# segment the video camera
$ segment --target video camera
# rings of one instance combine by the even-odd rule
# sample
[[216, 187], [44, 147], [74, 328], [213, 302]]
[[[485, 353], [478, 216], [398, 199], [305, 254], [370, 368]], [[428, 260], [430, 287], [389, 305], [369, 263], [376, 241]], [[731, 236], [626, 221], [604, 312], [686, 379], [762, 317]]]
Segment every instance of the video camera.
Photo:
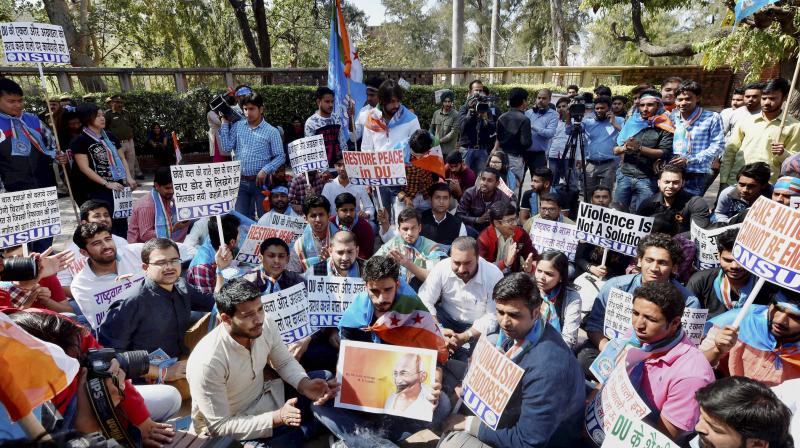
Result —
[[489, 112], [492, 104], [494, 103], [495, 97], [483, 94], [484, 93], [475, 93], [467, 98], [468, 109], [470, 114]]
[[150, 364], [147, 350], [138, 350], [123, 352], [118, 352], [112, 348], [102, 348], [100, 349], [89, 349], [86, 361], [86, 366], [89, 371], [87, 376], [92, 377], [108, 378], [112, 376], [109, 371], [113, 359], [117, 360], [126, 377], [130, 379], [140, 377], [144, 375], [148, 372]]
[[587, 108], [586, 104], [583, 98], [576, 97], [569, 105], [568, 111], [571, 121], [580, 123], [586, 112]]
[[215, 112], [216, 112], [226, 119], [228, 122], [233, 123], [243, 118], [243, 117], [229, 106], [223, 95], [217, 95], [213, 97], [209, 104], [210, 108]]

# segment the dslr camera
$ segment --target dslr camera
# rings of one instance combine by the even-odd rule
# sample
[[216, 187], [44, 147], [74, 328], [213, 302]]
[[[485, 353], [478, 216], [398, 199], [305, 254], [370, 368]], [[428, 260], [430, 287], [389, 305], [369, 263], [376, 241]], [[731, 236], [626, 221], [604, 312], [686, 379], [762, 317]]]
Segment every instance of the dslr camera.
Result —
[[137, 378], [144, 375], [148, 372], [150, 363], [147, 350], [138, 350], [123, 352], [118, 352], [112, 348], [101, 348], [99, 349], [89, 349], [86, 361], [86, 366], [88, 370], [88, 377], [94, 377], [107, 378], [112, 376], [109, 371], [112, 359], [116, 359], [128, 379]]
[[570, 118], [572, 122], [580, 123], [586, 112], [587, 107], [585, 102], [583, 98], [577, 97], [569, 104], [568, 110]]
[[228, 122], [233, 123], [243, 118], [240, 114], [233, 110], [222, 95], [217, 95], [209, 102], [210, 109], [216, 112], [226, 119]]
[[3, 268], [0, 272], [0, 277], [4, 281], [25, 281], [35, 279], [38, 275], [38, 266], [35, 258], [31, 257], [13, 257], [13, 258], [2, 259]]

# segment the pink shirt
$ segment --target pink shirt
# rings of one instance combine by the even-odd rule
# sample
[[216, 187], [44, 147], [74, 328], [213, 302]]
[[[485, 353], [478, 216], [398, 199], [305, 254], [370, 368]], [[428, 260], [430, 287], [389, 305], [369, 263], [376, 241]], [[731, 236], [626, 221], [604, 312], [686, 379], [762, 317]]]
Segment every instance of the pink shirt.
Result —
[[[133, 206], [131, 215], [128, 221], [128, 228], [127, 239], [129, 243], [144, 243], [156, 237], [155, 228], [155, 205], [152, 196], [149, 192], [136, 201]], [[182, 242], [187, 235], [188, 227], [174, 231], [171, 240], [178, 242]]]
[[694, 397], [695, 391], [715, 380], [712, 368], [701, 351], [690, 341], [688, 337], [684, 337], [679, 343], [663, 356], [645, 361], [645, 371], [642, 378], [641, 391], [649, 402], [659, 410], [661, 415], [676, 427], [685, 431], [693, 430], [699, 418], [699, 407]]

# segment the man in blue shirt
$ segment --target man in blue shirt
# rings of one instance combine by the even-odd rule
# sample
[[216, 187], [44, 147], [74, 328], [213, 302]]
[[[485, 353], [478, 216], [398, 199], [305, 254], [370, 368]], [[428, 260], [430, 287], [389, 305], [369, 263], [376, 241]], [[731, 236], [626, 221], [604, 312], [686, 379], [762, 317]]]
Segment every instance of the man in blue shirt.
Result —
[[538, 93], [534, 107], [525, 112], [531, 123], [532, 139], [532, 145], [524, 154], [524, 160], [520, 160], [515, 157], [509, 157], [511, 170], [518, 178], [524, 180], [525, 176], [525, 168], [522, 162], [527, 166], [532, 173], [537, 167], [547, 167], [547, 153], [550, 146], [550, 142], [555, 134], [558, 124], [558, 113], [554, 110], [550, 108], [550, 104], [552, 93], [549, 89], [541, 89]]
[[694, 195], [701, 196], [705, 193], [705, 178], [711, 171], [711, 165], [714, 159], [722, 155], [725, 148], [724, 129], [719, 114], [705, 109], [699, 106], [701, 91], [701, 87], [696, 81], [686, 80], [679, 85], [677, 92], [676, 109], [672, 111], [670, 117], [675, 127], [675, 133], [673, 139], [673, 158], [670, 163], [686, 169], [685, 177], [684, 190]]
[[[617, 117], [610, 113], [611, 99], [607, 96], [599, 96], [594, 101], [594, 116], [588, 115], [583, 119], [581, 124], [586, 140], [586, 145], [584, 149], [585, 161], [579, 160], [580, 154], [576, 152], [576, 163], [579, 168], [584, 168], [586, 172], [586, 185], [587, 191], [593, 191], [599, 184], [612, 189], [615, 182], [615, 175], [618, 159], [613, 153], [613, 149], [616, 145], [616, 140], [624, 122], [623, 118]], [[572, 131], [572, 125], [570, 121], [565, 128], [565, 134], [570, 135]]]
[[266, 184], [269, 176], [285, 163], [285, 159], [282, 141], [279, 131], [263, 119], [263, 99], [261, 95], [254, 92], [244, 96], [240, 103], [244, 111], [246, 120], [240, 120], [234, 123], [230, 123], [223, 118], [223, 123], [219, 131], [219, 137], [223, 153], [229, 154], [233, 153], [233, 160], [241, 161], [241, 177], [238, 195], [235, 207], [236, 211], [250, 218], [258, 219], [264, 212], [262, 202], [261, 188]]

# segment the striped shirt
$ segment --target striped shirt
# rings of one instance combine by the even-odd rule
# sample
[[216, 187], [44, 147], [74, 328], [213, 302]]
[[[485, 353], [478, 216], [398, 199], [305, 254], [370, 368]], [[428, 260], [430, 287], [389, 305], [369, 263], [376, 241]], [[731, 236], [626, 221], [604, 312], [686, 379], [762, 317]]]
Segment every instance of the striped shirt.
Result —
[[[686, 129], [691, 143], [691, 152], [687, 158], [686, 173], [710, 173], [711, 163], [716, 157], [721, 156], [725, 148], [725, 135], [720, 115], [715, 112], [703, 109], [697, 106], [690, 116], [688, 120], [683, 120], [684, 124], [691, 123]], [[682, 120], [680, 111], [675, 109], [672, 113], [670, 118], [676, 126]]]
[[226, 154], [233, 154], [233, 160], [241, 161], [241, 176], [255, 176], [261, 171], [270, 174], [285, 164], [285, 159], [282, 140], [280, 134], [277, 129], [262, 119], [261, 123], [252, 129], [246, 120], [240, 120], [232, 124], [227, 122], [223, 123], [219, 131], [219, 139], [222, 152]]
[[[155, 205], [152, 195], [148, 193], [137, 200], [133, 206], [132, 213], [128, 220], [128, 224], [127, 239], [129, 243], [144, 243], [156, 237], [155, 226]], [[188, 232], [188, 227], [173, 231], [171, 239], [177, 242], [183, 242]]]

